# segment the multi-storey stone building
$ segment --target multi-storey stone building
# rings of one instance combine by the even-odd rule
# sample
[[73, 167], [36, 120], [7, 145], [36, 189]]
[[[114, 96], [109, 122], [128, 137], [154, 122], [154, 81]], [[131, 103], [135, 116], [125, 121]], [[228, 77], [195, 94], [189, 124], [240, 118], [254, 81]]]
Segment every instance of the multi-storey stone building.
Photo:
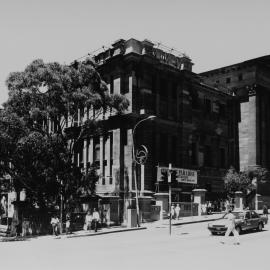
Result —
[[[240, 117], [239, 128], [239, 150], [240, 170], [242, 171], [248, 168], [261, 167], [270, 170], [270, 109], [268, 105], [270, 100], [270, 78], [269, 74], [270, 70], [270, 56], [261, 57], [249, 60], [228, 66], [205, 72], [201, 74], [205, 79], [206, 82], [217, 87], [221, 85], [225, 86], [240, 100], [240, 108], [239, 113]], [[261, 200], [269, 201], [270, 189], [269, 184], [260, 184], [258, 187], [259, 194], [266, 196]]]
[[[156, 115], [155, 121], [144, 121], [136, 130], [134, 141], [135, 149], [142, 145], [146, 146], [149, 152], [147, 162], [138, 168], [137, 174], [140, 197], [153, 195], [157, 190], [157, 166], [167, 166], [170, 162], [173, 167], [199, 170], [198, 184], [194, 185], [178, 183], [175, 187], [176, 200], [191, 201], [192, 188], [206, 188], [212, 195], [223, 191], [223, 182], [222, 177], [226, 169], [231, 165], [238, 167], [238, 124], [237, 105], [232, 95], [225, 90], [221, 90], [203, 83], [198, 75], [192, 72], [192, 63], [190, 58], [185, 55], [176, 55], [171, 52], [166, 52], [148, 40], [140, 41], [133, 39], [116, 41], [112, 47], [98, 54], [94, 58], [98, 66], [98, 70], [106, 82], [111, 93], [117, 93], [125, 95], [130, 100], [130, 106], [124, 115], [104, 115], [104, 122], [107, 132], [101, 136], [89, 136], [84, 139], [84, 147], [78, 150], [78, 157], [77, 162], [86, 168], [87, 164], [95, 162], [99, 165], [100, 180], [97, 185], [97, 193], [106, 198], [110, 204], [111, 220], [116, 219], [122, 208], [124, 199], [135, 195], [132, 146], [133, 147], [132, 131], [138, 121], [150, 115]], [[166, 189], [165, 185], [160, 185], [161, 189]]]
[[253, 59], [232, 65], [205, 72], [200, 74], [206, 78], [207, 83], [217, 86], [221, 85], [225, 86], [232, 91], [235, 96], [240, 100], [240, 111], [239, 134], [240, 169], [243, 170], [248, 167], [257, 166], [261, 166], [270, 169], [270, 154], [269, 150], [270, 144], [270, 109], [268, 106], [268, 102], [270, 99], [270, 78], [269, 74], [270, 70], [270, 56], [265, 56], [259, 58]]

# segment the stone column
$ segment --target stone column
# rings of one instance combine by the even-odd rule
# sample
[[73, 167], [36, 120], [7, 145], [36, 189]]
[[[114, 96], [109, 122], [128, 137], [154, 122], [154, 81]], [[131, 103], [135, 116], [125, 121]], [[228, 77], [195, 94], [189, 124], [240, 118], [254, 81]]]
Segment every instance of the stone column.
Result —
[[202, 208], [201, 210], [202, 204], [206, 203], [205, 202], [205, 196], [206, 190], [204, 189], [194, 189], [193, 192], [194, 199], [194, 203], [197, 203], [198, 205], [198, 216], [201, 216], [202, 212]]
[[88, 159], [91, 165], [92, 165], [93, 161], [93, 151], [94, 153], [93, 148], [93, 138], [91, 137], [89, 141], [89, 148], [88, 155]]
[[83, 160], [85, 172], [86, 172], [87, 166], [88, 157], [87, 156], [88, 152], [87, 154], [88, 151], [86, 150], [88, 150], [87, 139], [84, 139], [84, 143], [83, 154]]
[[257, 165], [258, 155], [259, 155], [257, 145], [257, 140], [259, 139], [258, 132], [259, 134], [259, 130], [257, 127], [258, 118], [259, 116], [257, 110], [258, 97], [255, 95], [253, 95], [249, 97], [249, 106], [248, 135], [248, 165], [251, 166]]

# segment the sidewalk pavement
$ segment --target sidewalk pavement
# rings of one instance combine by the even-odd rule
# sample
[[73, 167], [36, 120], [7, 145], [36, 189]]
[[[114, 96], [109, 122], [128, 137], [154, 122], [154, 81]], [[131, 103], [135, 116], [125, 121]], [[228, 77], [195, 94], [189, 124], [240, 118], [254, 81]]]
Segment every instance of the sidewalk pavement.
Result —
[[[96, 232], [92, 231], [94, 230], [88, 231], [80, 230], [82, 231], [76, 231], [71, 234], [64, 234], [57, 236], [48, 235], [44, 236], [38, 236], [16, 237], [0, 237], [0, 242], [15, 241], [27, 241], [27, 240], [44, 238], [59, 239], [70, 238], [95, 236], [114, 233], [119, 233], [124, 232], [158, 228], [165, 226], [169, 226], [169, 219], [164, 219], [158, 221], [143, 223], [139, 224], [142, 226], [132, 228], [124, 226], [115, 226], [101, 229]], [[178, 220], [172, 220], [172, 226], [182, 225], [196, 223], [205, 222], [209, 222], [221, 218], [224, 213], [214, 213], [216, 214], [198, 216], [182, 217]]]
[[[209, 215], [195, 216], [181, 217], [177, 220], [178, 219], [172, 219], [172, 226], [186, 225], [188, 224], [197, 223], [208, 222], [213, 221], [220, 218], [225, 214], [223, 213], [216, 213]], [[169, 219], [164, 219], [162, 220], [146, 223], [143, 224], [149, 229], [150, 228], [157, 228], [163, 226], [169, 226]]]

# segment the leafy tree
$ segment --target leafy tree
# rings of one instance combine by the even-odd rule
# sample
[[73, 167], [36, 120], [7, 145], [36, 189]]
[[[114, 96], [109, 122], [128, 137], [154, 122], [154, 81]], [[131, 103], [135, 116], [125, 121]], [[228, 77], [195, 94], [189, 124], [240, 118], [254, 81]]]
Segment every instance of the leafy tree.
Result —
[[225, 189], [230, 197], [234, 197], [233, 196], [236, 191], [245, 191], [248, 185], [247, 181], [246, 181], [247, 179], [242, 176], [232, 167], [230, 167], [226, 174], [224, 178], [224, 181]]
[[[124, 96], [116, 94], [110, 94], [104, 82], [97, 71], [95, 65], [89, 58], [82, 62], [77, 62], [72, 65], [62, 65], [58, 63], [45, 63], [41, 60], [35, 60], [21, 72], [14, 72], [10, 74], [6, 82], [9, 92], [9, 98], [0, 114], [0, 158], [1, 162], [0, 169], [0, 175], [10, 174], [16, 188], [26, 188], [33, 202], [40, 207], [48, 207], [53, 205], [61, 187], [68, 201], [83, 185], [88, 192], [93, 193], [96, 182], [98, 178], [95, 174], [95, 168], [91, 167], [88, 172], [82, 173], [72, 161], [73, 154], [81, 147], [83, 138], [90, 134], [99, 134], [106, 131], [102, 121], [109, 111], [120, 115], [127, 109], [129, 102]], [[77, 122], [78, 114], [82, 117], [87, 114], [87, 120], [83, 122]]]
[[260, 185], [264, 185], [264, 187], [268, 187], [269, 189], [269, 180], [270, 182], [269, 172], [267, 169], [259, 167], [255, 168], [248, 168], [242, 172], [238, 173], [233, 167], [230, 167], [230, 168], [227, 172], [224, 178], [225, 189], [230, 197], [233, 197], [235, 192], [238, 191], [242, 191], [246, 198], [246, 203], [249, 204], [252, 200], [256, 194]]

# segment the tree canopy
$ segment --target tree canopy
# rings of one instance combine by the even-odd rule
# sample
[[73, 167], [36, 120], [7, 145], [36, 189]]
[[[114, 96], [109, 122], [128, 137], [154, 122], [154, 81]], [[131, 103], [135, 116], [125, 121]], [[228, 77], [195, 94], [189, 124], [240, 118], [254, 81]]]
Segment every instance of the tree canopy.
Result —
[[230, 167], [226, 174], [224, 178], [224, 183], [225, 189], [230, 197], [233, 197], [236, 191], [242, 191], [246, 198], [248, 204], [256, 194], [259, 190], [260, 193], [262, 191], [261, 187], [269, 189], [269, 185], [270, 177], [269, 172], [267, 169], [260, 167], [252, 168], [248, 168], [241, 172], [237, 172], [233, 167]]
[[[96, 174], [90, 170], [91, 177], [84, 175], [84, 180], [78, 183], [78, 179], [82, 178], [82, 174], [72, 160], [73, 152], [86, 134], [93, 134], [102, 128], [101, 121], [107, 113], [112, 111], [118, 114], [123, 113], [130, 104], [124, 96], [117, 94], [110, 94], [104, 82], [97, 71], [94, 63], [89, 58], [82, 62], [76, 62], [76, 65], [62, 65], [58, 63], [45, 63], [39, 59], [29, 64], [23, 72], [12, 72], [7, 79], [6, 83], [9, 91], [9, 98], [0, 114], [0, 161], [0, 176], [8, 175], [12, 177], [15, 188], [26, 188], [32, 199], [44, 207], [52, 203], [59, 192], [60, 183], [62, 181], [66, 196], [73, 195], [85, 185], [84, 190], [94, 190], [94, 185], [90, 182], [98, 180]], [[87, 115], [81, 123], [76, 122], [78, 118], [78, 112], [82, 116]]]

